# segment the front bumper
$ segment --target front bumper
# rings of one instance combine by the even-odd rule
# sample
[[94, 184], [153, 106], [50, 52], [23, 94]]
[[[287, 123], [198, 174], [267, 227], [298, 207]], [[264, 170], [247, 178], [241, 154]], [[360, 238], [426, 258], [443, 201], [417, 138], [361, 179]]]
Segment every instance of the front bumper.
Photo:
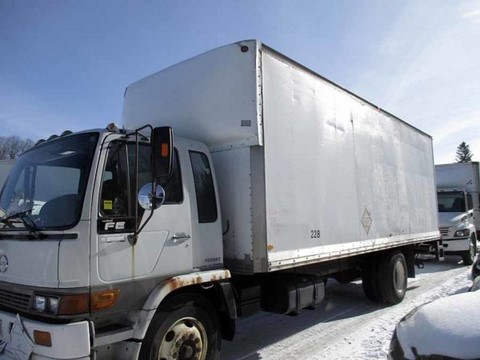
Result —
[[468, 251], [470, 247], [470, 239], [469, 237], [465, 237], [463, 238], [443, 238], [443, 246], [444, 250], [446, 253], [455, 252], [459, 252]]
[[[29, 359], [33, 360], [48, 359], [73, 359], [77, 360], [86, 359], [90, 359], [90, 327], [88, 322], [84, 321], [66, 324], [50, 324], [23, 318], [17, 314], [0, 311], [0, 359]], [[50, 347], [39, 345], [34, 343], [34, 331], [50, 332], [52, 346]]]

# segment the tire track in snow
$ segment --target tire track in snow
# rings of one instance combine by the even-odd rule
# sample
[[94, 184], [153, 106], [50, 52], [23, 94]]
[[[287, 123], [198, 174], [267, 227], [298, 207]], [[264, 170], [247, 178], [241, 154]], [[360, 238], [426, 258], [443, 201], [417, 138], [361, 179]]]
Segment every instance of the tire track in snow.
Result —
[[469, 269], [465, 268], [451, 270], [444, 273], [436, 273], [418, 280], [414, 285], [420, 287], [410, 290], [405, 300], [399, 305], [381, 310], [377, 317], [373, 318], [369, 316], [361, 317], [363, 321], [360, 327], [349, 334], [343, 342], [339, 342], [310, 358], [313, 360], [320, 359], [386, 359], [391, 338], [396, 325], [401, 318], [415, 308], [421, 305], [432, 301], [438, 298], [461, 292], [467, 291], [470, 282], [468, 279]]

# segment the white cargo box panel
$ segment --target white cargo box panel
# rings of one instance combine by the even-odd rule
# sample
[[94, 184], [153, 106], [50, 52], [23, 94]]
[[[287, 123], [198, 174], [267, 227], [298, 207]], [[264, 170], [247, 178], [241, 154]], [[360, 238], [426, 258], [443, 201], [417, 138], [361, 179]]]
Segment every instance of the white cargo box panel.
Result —
[[264, 145], [213, 153], [220, 190], [223, 222], [230, 224], [224, 238], [224, 256], [229, 268], [239, 273], [266, 272], [349, 256], [439, 238], [437, 218], [432, 142], [431, 137], [389, 114], [377, 108], [264, 46], [260, 52], [262, 68], [261, 81], [263, 104], [262, 108]]
[[480, 174], [478, 162], [471, 162], [467, 163], [458, 163], [435, 165], [437, 189], [442, 190], [454, 190], [467, 191], [471, 193], [478, 193], [480, 185], [479, 180]]
[[130, 128], [149, 123], [155, 126], [172, 125], [175, 135], [205, 141], [212, 153], [219, 190], [224, 230], [224, 260], [230, 270], [239, 273], [266, 272], [370, 252], [411, 243], [439, 239], [438, 231], [432, 141], [427, 135], [256, 41], [245, 41], [208, 52], [155, 74], [128, 87], [125, 100], [124, 123]]
[[211, 150], [225, 149], [262, 144], [262, 126], [258, 114], [260, 106], [260, 90], [257, 86], [259, 68], [256, 41], [247, 41], [215, 49], [170, 67], [138, 81], [128, 86], [125, 93], [123, 113], [123, 125], [129, 129], [135, 129], [147, 124], [174, 126], [175, 135], [190, 138], [206, 143]]

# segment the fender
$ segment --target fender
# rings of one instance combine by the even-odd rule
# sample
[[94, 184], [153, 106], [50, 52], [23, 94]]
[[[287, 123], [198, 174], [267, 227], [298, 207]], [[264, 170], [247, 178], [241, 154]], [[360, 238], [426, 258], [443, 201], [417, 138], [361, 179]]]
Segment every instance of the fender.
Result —
[[470, 222], [468, 227], [466, 227], [470, 230], [471, 236], [472, 234], [476, 236], [476, 230], [478, 229], [476, 229], [474, 224], [471, 222]]
[[196, 272], [172, 277], [167, 279], [160, 283], [157, 287], [153, 289], [151, 293], [145, 302], [142, 308], [133, 319], [135, 319], [135, 323], [133, 327], [133, 337], [140, 340], [144, 338], [151, 321], [158, 308], [167, 295], [181, 288], [193, 285], [198, 285], [230, 279], [231, 277], [230, 271], [225, 269], [220, 269], [218, 270], [212, 270], [201, 272]]

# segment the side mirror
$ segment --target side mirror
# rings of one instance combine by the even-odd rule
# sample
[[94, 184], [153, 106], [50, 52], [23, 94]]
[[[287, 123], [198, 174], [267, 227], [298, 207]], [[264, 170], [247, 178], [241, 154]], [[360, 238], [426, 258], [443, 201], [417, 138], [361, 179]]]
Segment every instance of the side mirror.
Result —
[[172, 170], [173, 150], [173, 131], [171, 127], [158, 127], [153, 129], [151, 137], [152, 157], [152, 162], [153, 176], [156, 182], [158, 183], [162, 177], [169, 176]]
[[155, 196], [153, 196], [152, 191], [152, 183], [147, 183], [141, 187], [138, 193], [138, 202], [140, 206], [145, 210], [154, 210], [160, 207], [163, 203], [165, 199], [165, 192], [162, 186], [158, 185], [155, 186]]

